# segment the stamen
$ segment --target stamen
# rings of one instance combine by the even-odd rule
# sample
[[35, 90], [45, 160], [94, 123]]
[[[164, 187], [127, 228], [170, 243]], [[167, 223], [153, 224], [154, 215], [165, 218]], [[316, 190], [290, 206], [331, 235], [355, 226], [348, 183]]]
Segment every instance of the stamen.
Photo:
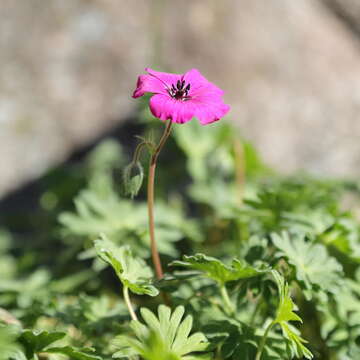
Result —
[[178, 80], [176, 83], [176, 87], [175, 84], [172, 84], [168, 91], [170, 96], [175, 99], [185, 101], [190, 99], [190, 96], [189, 98], [188, 93], [191, 87], [190, 83], [186, 85], [186, 81], [184, 80]]

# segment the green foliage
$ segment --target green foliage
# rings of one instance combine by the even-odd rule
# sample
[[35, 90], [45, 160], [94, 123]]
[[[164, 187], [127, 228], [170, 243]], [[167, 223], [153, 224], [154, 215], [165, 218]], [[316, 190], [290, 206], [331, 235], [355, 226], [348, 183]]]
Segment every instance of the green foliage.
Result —
[[[156, 182], [155, 233], [165, 273], [163, 280], [154, 281], [149, 246], [148, 220], [145, 191], [140, 185], [143, 170], [138, 167], [121, 171], [131, 161], [116, 140], [104, 140], [85, 158], [52, 171], [41, 180], [42, 192], [29, 211], [6, 211], [1, 214], [0, 250], [0, 360], [110, 360], [112, 356], [134, 360], [188, 360], [205, 359], [228, 360], [290, 360], [296, 358], [327, 360], [351, 360], [360, 358], [360, 224], [358, 216], [359, 184], [299, 175], [290, 177], [277, 175], [265, 166], [251, 144], [241, 140], [236, 130], [222, 121], [206, 128], [193, 121], [175, 128], [159, 159]], [[133, 201], [123, 196], [123, 174], [131, 194], [140, 193]], [[108, 265], [113, 268], [123, 287], [123, 297], [119, 289], [119, 281], [108, 271], [101, 271]], [[145, 128], [145, 142], [150, 130]]]
[[268, 270], [254, 268], [237, 259], [234, 258], [230, 266], [227, 265], [215, 258], [207, 256], [203, 254], [197, 254], [193, 256], [188, 256], [184, 255], [183, 261], [175, 261], [170, 265], [184, 267], [188, 269], [196, 270], [195, 275], [203, 274], [205, 276], [221, 284], [224, 284], [228, 282], [252, 278], [258, 276], [263, 275]]
[[[59, 220], [63, 227], [64, 238], [76, 238], [89, 246], [88, 240], [94, 240], [102, 233], [106, 235], [117, 244], [129, 244], [137, 255], [146, 257], [150, 256], [149, 247], [147, 209], [145, 203], [137, 203], [119, 196], [109, 172], [105, 172], [100, 175], [96, 173], [90, 180], [90, 184], [75, 197], [75, 212], [64, 211], [60, 214]], [[174, 243], [185, 237], [198, 241], [199, 237], [196, 225], [193, 221], [185, 219], [182, 208], [173, 204], [166, 204], [160, 201], [156, 207], [157, 218], [156, 223], [159, 242], [158, 246], [161, 253], [172, 256], [178, 255]], [[88, 249], [83, 253], [83, 258], [94, 257], [95, 253]], [[162, 220], [166, 216], [166, 223]]]
[[348, 215], [339, 217], [327, 230], [318, 236], [320, 241], [326, 245], [330, 247], [335, 249], [349, 258], [352, 262], [360, 263], [360, 245], [359, 241], [360, 235], [360, 226], [358, 222]]
[[[195, 182], [204, 184], [213, 181], [224, 180], [220, 177], [226, 177], [234, 175], [237, 160], [242, 162], [241, 166], [245, 166], [247, 175], [254, 176], [269, 172], [269, 170], [264, 164], [251, 144], [245, 141], [241, 141], [235, 129], [229, 124], [225, 122], [219, 123], [212, 127], [204, 127], [196, 122], [190, 122], [185, 125], [174, 129], [174, 134], [175, 140], [179, 146], [185, 153], [187, 160], [187, 169]], [[240, 151], [236, 152], [236, 148], [240, 148]]]
[[114, 270], [116, 274], [124, 286], [128, 287], [133, 293], [141, 295], [147, 295], [154, 296], [158, 295], [158, 290], [151, 284], [152, 274], [151, 270], [142, 259], [133, 257], [132, 253], [129, 247], [126, 246], [118, 247], [111, 242], [103, 235], [101, 239], [95, 241], [95, 248], [99, 257], [110, 265]]
[[231, 155], [228, 150], [231, 145], [227, 141], [229, 137], [231, 129], [227, 126], [222, 124], [214, 130], [201, 127], [201, 125], [195, 122], [189, 122], [185, 127], [175, 129], [175, 138], [181, 149], [186, 153], [188, 161], [187, 165], [189, 173], [192, 175], [195, 181], [205, 182], [208, 177], [208, 167], [209, 163], [216, 164], [222, 166], [222, 169], [228, 172], [231, 168], [232, 164], [232, 160]]
[[318, 234], [327, 229], [334, 221], [334, 216], [338, 214], [339, 210], [338, 198], [342, 184], [338, 183], [315, 180], [310, 178], [299, 177], [301, 178], [294, 178], [276, 179], [258, 189], [257, 193], [246, 199], [244, 203], [248, 206], [241, 210], [242, 216], [247, 216], [249, 224], [254, 230], [258, 236], [267, 234], [270, 232], [278, 232], [282, 230], [286, 230], [292, 233], [301, 232], [305, 233]]
[[[90, 348], [75, 348], [72, 346], [63, 346], [57, 347], [52, 345], [62, 339], [67, 335], [63, 332], [34, 331], [26, 329], [22, 331], [18, 341], [23, 345], [25, 352], [19, 351], [16, 354], [15, 360], [20, 359], [29, 360], [38, 359], [38, 354], [58, 354], [67, 355], [70, 359], [77, 360], [102, 360], [101, 357], [94, 355], [94, 349]], [[9, 357], [4, 359], [12, 359], [12, 353], [10, 353]]]
[[17, 332], [15, 327], [9, 326], [4, 326], [0, 324], [0, 360], [7, 360], [11, 357], [16, 358], [20, 360], [20, 357], [22, 353], [21, 348], [17, 340]]
[[161, 356], [165, 360], [187, 360], [210, 359], [210, 355], [194, 355], [193, 353], [203, 352], [207, 350], [208, 346], [208, 342], [204, 334], [198, 332], [190, 335], [192, 328], [193, 320], [192, 316], [188, 315], [183, 319], [185, 308], [179, 305], [171, 314], [171, 309], [161, 304], [158, 308], [158, 318], [152, 312], [145, 308], [141, 308], [141, 314], [146, 325], [136, 321], [131, 321], [131, 327], [136, 338], [127, 336], [121, 336], [116, 339], [116, 345], [121, 349], [113, 356], [116, 358], [128, 357], [132, 355], [137, 354], [143, 358], [149, 360], [154, 360]]
[[358, 338], [360, 334], [360, 326], [359, 322], [360, 316], [360, 288], [359, 283], [360, 275], [358, 270], [354, 280], [346, 279], [341, 285], [333, 296], [324, 301], [319, 302], [318, 307], [324, 321], [321, 328], [321, 334], [330, 348], [335, 349], [341, 359], [356, 359], [360, 353], [360, 347], [358, 344]]
[[302, 322], [302, 320], [294, 311], [294, 304], [289, 294], [289, 288], [288, 284], [284, 280], [284, 279], [277, 271], [273, 271], [273, 275], [277, 283], [280, 298], [276, 317], [273, 323], [276, 324], [277, 322], [281, 326], [284, 336], [289, 340], [289, 344], [291, 353], [291, 357], [295, 357], [299, 358], [304, 357], [310, 360], [313, 356], [312, 354], [303, 344], [308, 342], [299, 336], [297, 332], [288, 322], [291, 321], [298, 321]]
[[37, 353], [43, 351], [51, 344], [65, 337], [67, 335], [63, 332], [53, 332], [51, 333], [47, 331], [34, 332], [30, 330], [24, 330], [21, 335], [20, 340], [23, 345], [24, 345], [27, 357], [31, 358]]
[[[277, 256], [284, 256], [293, 267], [298, 281], [303, 285], [305, 290], [311, 290], [315, 287], [329, 292], [333, 292], [341, 281], [342, 267], [335, 259], [329, 256], [324, 245], [313, 243], [305, 240], [304, 236], [294, 236], [291, 241], [288, 233], [284, 232], [280, 235], [276, 234], [272, 234], [272, 240], [274, 244], [279, 250]], [[310, 300], [312, 295], [312, 291], [305, 291], [304, 293]]]
[[91, 354], [95, 351], [93, 350], [95, 349], [89, 348], [76, 349], [70, 346], [67, 346], [63, 347], [55, 347], [47, 349], [46, 350], [45, 352], [51, 354], [58, 354], [67, 355], [70, 359], [77, 360], [102, 360], [102, 358], [98, 356]]
[[36, 308], [35, 304], [39, 304], [46, 303], [51, 293], [50, 276], [49, 272], [44, 269], [38, 269], [27, 275], [21, 276], [16, 276], [17, 274], [7, 279], [0, 279], [0, 294], [6, 294], [6, 296], [0, 297], [0, 304], [5, 305], [11, 303], [15, 303], [18, 310], [21, 314], [21, 309], [24, 313], [30, 306], [33, 306], [33, 315], [37, 316]]

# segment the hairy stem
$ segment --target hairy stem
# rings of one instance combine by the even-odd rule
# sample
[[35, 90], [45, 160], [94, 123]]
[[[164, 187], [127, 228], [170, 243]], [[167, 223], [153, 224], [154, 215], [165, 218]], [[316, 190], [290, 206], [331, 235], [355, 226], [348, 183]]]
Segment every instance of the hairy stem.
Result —
[[139, 144], [138, 144], [135, 150], [135, 152], [133, 158], [132, 163], [135, 163], [134, 164], [138, 162], [141, 154], [142, 149], [146, 146], [148, 147], [149, 151], [153, 151], [154, 143], [153, 145], [150, 141], [144, 140]]
[[266, 340], [271, 329], [275, 324], [275, 321], [272, 321], [268, 326], [266, 329], [259, 346], [257, 352], [255, 360], [260, 360], [266, 343]]
[[147, 145], [147, 143], [145, 142], [141, 142], [136, 148], [133, 158], [132, 163], [134, 163], [134, 164], [139, 161], [140, 155], [143, 148], [143, 147]]
[[226, 288], [225, 284], [222, 284], [220, 287], [220, 289], [221, 295], [224, 301], [225, 307], [229, 315], [234, 314], [234, 307], [231, 301]]
[[123, 294], [125, 302], [130, 314], [132, 320], [133, 320], [137, 321], [138, 319], [136, 314], [133, 309], [129, 295], [128, 287], [124, 285], [123, 288]]
[[155, 174], [157, 159], [161, 150], [164, 145], [170, 134], [171, 130], [172, 121], [168, 119], [165, 130], [161, 138], [150, 159], [149, 172], [148, 177], [147, 198], [148, 210], [149, 226], [150, 240], [152, 259], [154, 266], [157, 278], [160, 279], [163, 277], [163, 272], [161, 263], [157, 247], [155, 236], [154, 210], [154, 192]]

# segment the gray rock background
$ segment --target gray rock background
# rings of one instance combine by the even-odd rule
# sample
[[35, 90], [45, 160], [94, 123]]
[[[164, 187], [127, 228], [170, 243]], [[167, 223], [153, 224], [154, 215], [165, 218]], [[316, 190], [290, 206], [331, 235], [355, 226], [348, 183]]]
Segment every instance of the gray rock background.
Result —
[[126, 118], [136, 104], [131, 96], [137, 76], [147, 66], [156, 64], [179, 73], [196, 66], [210, 79], [226, 90], [226, 101], [233, 106], [229, 119], [239, 125], [242, 134], [254, 142], [270, 165], [284, 172], [305, 169], [314, 173], [341, 176], [358, 176], [360, 172], [360, 8], [358, 0], [250, 0], [203, 0], [181, 1], [151, 0], [25, 0], [1, 0], [0, 8], [0, 196], [40, 175], [50, 166], [62, 161], [74, 150]]

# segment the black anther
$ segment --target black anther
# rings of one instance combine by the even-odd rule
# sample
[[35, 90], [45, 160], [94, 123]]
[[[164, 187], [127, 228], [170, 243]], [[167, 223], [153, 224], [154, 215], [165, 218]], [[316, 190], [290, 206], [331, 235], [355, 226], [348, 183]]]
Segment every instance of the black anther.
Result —
[[176, 82], [176, 86], [175, 84], [171, 84], [171, 88], [168, 89], [168, 91], [171, 97], [177, 100], [182, 100], [184, 101], [189, 99], [188, 94], [189, 91], [191, 87], [190, 83], [186, 85], [186, 81], [184, 80], [179, 80]]

